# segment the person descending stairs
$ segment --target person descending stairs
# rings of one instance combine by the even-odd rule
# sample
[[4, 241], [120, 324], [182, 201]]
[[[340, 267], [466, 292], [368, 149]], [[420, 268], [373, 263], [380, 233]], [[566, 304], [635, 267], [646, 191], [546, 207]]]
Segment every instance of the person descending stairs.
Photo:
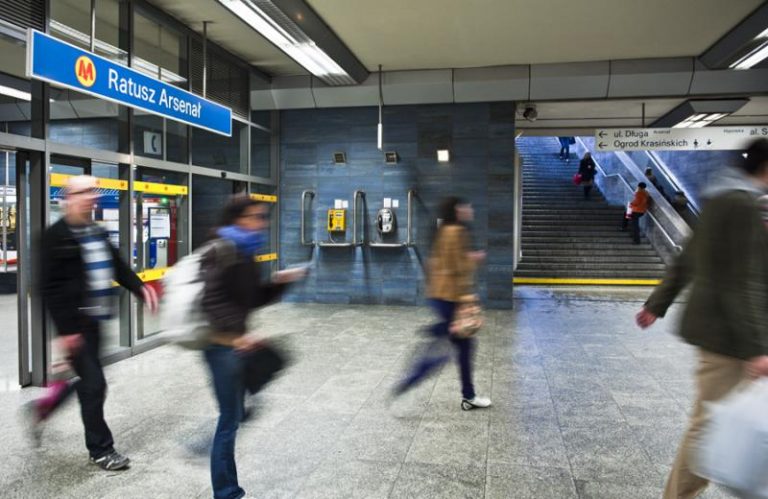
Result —
[[555, 137], [524, 137], [517, 140], [517, 147], [522, 161], [523, 191], [522, 258], [515, 273], [515, 283], [531, 283], [538, 279], [567, 279], [594, 280], [596, 284], [611, 283], [602, 280], [656, 280], [663, 276], [666, 265], [644, 235], [636, 246], [627, 233], [619, 231], [625, 207], [610, 205], [595, 186], [589, 199], [585, 199], [581, 188], [574, 185], [572, 180], [580, 162], [573, 156], [570, 163], [558, 158], [559, 143]]

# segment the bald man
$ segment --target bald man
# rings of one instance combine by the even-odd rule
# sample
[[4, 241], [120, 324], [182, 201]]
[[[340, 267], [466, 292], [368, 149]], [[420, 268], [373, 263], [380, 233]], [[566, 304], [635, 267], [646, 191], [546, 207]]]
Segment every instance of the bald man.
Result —
[[77, 378], [28, 406], [30, 421], [34, 436], [39, 444], [43, 422], [74, 392], [78, 394], [85, 431], [85, 439], [91, 462], [108, 471], [126, 469], [130, 463], [129, 459], [115, 451], [111, 432], [104, 418], [104, 405], [107, 387], [100, 359], [100, 348], [102, 323], [114, 315], [116, 290], [112, 282], [117, 282], [142, 300], [153, 312], [157, 306], [157, 296], [151, 287], [145, 286], [139, 278], [121, 258], [110, 242], [106, 231], [93, 221], [92, 215], [98, 198], [96, 178], [88, 176], [72, 177], [65, 188], [64, 217], [46, 230], [42, 238], [40, 252], [41, 277], [39, 284], [42, 297], [57, 330], [59, 348], [66, 356]]

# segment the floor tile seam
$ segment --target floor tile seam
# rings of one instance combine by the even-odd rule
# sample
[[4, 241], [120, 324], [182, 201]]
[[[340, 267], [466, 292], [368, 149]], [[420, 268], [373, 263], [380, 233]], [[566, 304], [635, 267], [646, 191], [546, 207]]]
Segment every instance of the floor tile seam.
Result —
[[[485, 454], [485, 473], [483, 497], [487, 497], [488, 491], [489, 463], [491, 432], [491, 424], [493, 420], [493, 413], [491, 413], [487, 422], [487, 434]], [[494, 392], [494, 383], [497, 364], [493, 359], [497, 359], [498, 346], [496, 341], [491, 341], [491, 358], [492, 366], [490, 376], [490, 385], [488, 395], [491, 396]], [[510, 359], [510, 363], [514, 362], [514, 360]], [[498, 334], [498, 329], [494, 331]]]
[[[413, 444], [418, 434], [418, 430], [424, 422], [427, 412], [426, 406], [423, 411], [416, 430], [411, 437], [407, 450], [405, 452], [396, 476], [389, 493], [386, 497], [391, 498], [396, 486], [400, 479], [404, 466], [413, 447]], [[437, 381], [432, 386], [429, 399], [427, 400], [431, 401], [437, 386]], [[439, 376], [445, 366], [441, 366], [439, 370], [440, 372], [436, 375]]]
[[[553, 394], [550, 372], [544, 367], [544, 373], [547, 380], [548, 389], [555, 419], [557, 421], [558, 431], [565, 451], [565, 456], [568, 462], [568, 468], [571, 484], [576, 495], [583, 499], [579, 493], [574, 476], [574, 470], [572, 461], [565, 447], [565, 437], [563, 433], [563, 427], [556, 406]], [[539, 342], [534, 338], [537, 348], [540, 348]]]

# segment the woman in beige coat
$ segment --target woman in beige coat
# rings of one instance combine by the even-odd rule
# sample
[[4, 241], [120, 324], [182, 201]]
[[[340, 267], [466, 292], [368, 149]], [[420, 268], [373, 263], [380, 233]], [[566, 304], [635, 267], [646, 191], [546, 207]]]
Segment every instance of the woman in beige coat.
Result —
[[440, 321], [432, 326], [430, 331], [435, 339], [426, 355], [414, 365], [409, 375], [395, 389], [395, 395], [402, 394], [422, 380], [448, 360], [447, 355], [441, 355], [439, 345], [448, 338], [456, 349], [461, 378], [462, 390], [461, 406], [463, 410], [489, 407], [491, 403], [490, 399], [477, 396], [472, 383], [472, 352], [475, 340], [471, 337], [463, 338], [451, 335], [450, 326], [454, 318], [458, 304], [465, 297], [474, 293], [474, 272], [476, 265], [486, 257], [484, 251], [471, 251], [469, 234], [465, 225], [473, 220], [474, 215], [471, 204], [455, 197], [449, 197], [441, 203], [440, 213], [441, 225], [436, 235], [429, 263], [427, 296]]

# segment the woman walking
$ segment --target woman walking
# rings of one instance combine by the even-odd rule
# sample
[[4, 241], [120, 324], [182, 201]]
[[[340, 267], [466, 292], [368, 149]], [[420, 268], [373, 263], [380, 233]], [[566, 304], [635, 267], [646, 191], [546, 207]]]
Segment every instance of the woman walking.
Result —
[[445, 355], [440, 355], [440, 341], [450, 340], [456, 350], [461, 380], [462, 392], [461, 406], [463, 410], [490, 407], [491, 399], [476, 396], [472, 380], [472, 353], [476, 340], [471, 337], [463, 337], [451, 334], [451, 325], [454, 320], [459, 303], [474, 292], [474, 272], [476, 265], [486, 257], [484, 251], [470, 251], [469, 233], [466, 225], [473, 220], [474, 214], [471, 204], [456, 197], [449, 197], [442, 202], [440, 210], [441, 225], [435, 238], [429, 263], [428, 276], [428, 296], [430, 305], [438, 315], [439, 321], [431, 327], [430, 332], [437, 341], [433, 342], [429, 351], [413, 367], [410, 374], [395, 388], [395, 394], [400, 395], [420, 382], [442, 365], [447, 359]]
[[214, 499], [239, 499], [246, 494], [238, 483], [235, 459], [235, 441], [239, 423], [244, 419], [244, 401], [243, 356], [259, 346], [260, 338], [248, 333], [246, 321], [250, 312], [277, 299], [287, 284], [302, 279], [305, 270], [288, 270], [274, 273], [270, 283], [263, 284], [259, 266], [253, 258], [265, 244], [269, 223], [269, 209], [266, 204], [243, 197], [234, 198], [225, 208], [221, 225], [216, 234], [218, 238], [205, 253], [201, 265], [205, 283], [202, 306], [213, 332], [210, 338], [210, 344], [203, 353], [212, 377], [212, 383], [220, 414], [214, 438], [211, 456], [211, 474]]

